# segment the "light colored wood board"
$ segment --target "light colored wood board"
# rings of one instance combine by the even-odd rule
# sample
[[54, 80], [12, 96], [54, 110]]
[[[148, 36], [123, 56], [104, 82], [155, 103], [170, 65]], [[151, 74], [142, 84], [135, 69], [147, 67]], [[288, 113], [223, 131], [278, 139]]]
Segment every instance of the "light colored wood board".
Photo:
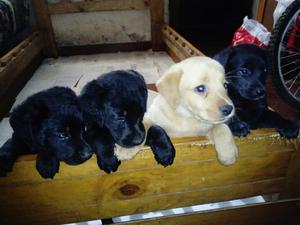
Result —
[[287, 175], [287, 180], [285, 190], [280, 197], [281, 198], [293, 198], [300, 197], [300, 149], [298, 148], [292, 155], [288, 170]]
[[178, 58], [177, 54], [175, 54], [166, 44], [166, 51], [170, 57], [175, 61], [173, 62], [177, 62], [176, 63], [181, 61], [179, 57]]
[[164, 1], [160, 0], [150, 0], [150, 4], [151, 24], [151, 36], [152, 46], [152, 50], [157, 51], [162, 50], [163, 46], [163, 44], [161, 32], [162, 27], [164, 23]]
[[28, 41], [31, 37], [25, 40], [19, 45], [17, 47], [22, 45], [22, 43], [26, 43], [26, 45], [15, 57], [8, 61], [8, 62], [5, 66], [0, 72], [0, 101], [1, 99], [2, 98], [7, 98], [7, 96], [4, 96], [5, 92], [9, 89], [10, 85], [16, 80], [18, 76], [22, 76], [22, 72], [27, 68], [32, 61], [42, 50], [42, 40], [39, 34], [29, 42]]
[[52, 14], [77, 13], [82, 12], [109, 11], [122, 10], [137, 10], [144, 9], [149, 7], [149, 1], [151, 0], [115, 0], [95, 1], [90, 1], [75, 2], [67, 1], [63, 1], [56, 3], [48, 3], [49, 13]]
[[[252, 130], [248, 136], [244, 138], [239, 138], [235, 137], [235, 141], [239, 147], [239, 154], [240, 156], [252, 154], [253, 155], [259, 154], [260, 155], [268, 152], [287, 151], [293, 151], [299, 147], [300, 138], [292, 140], [288, 140], [284, 138], [280, 138], [279, 134], [275, 130], [270, 128], [271, 129], [262, 129]], [[193, 137], [173, 138], [172, 142], [176, 147], [177, 151], [177, 155], [176, 160], [185, 161], [189, 161], [196, 158], [194, 156], [202, 157], [198, 159], [201, 160], [214, 159], [215, 155], [214, 148], [207, 139], [206, 137]], [[146, 145], [141, 152], [135, 157], [135, 160], [139, 160], [146, 161], [151, 160], [153, 156], [149, 149]], [[18, 160], [19, 162], [26, 161], [30, 161], [35, 160], [36, 155], [25, 155], [19, 157]], [[189, 151], [193, 155], [191, 159], [189, 155]], [[207, 148], [207, 151], [200, 151]], [[139, 165], [144, 166], [142, 163]]]
[[[176, 148], [176, 155], [174, 165], [188, 165], [191, 163], [196, 163], [195, 165], [203, 163], [214, 163], [220, 169], [235, 170], [237, 164], [241, 168], [243, 163], [248, 161], [247, 157], [251, 157], [251, 161], [255, 161], [255, 157], [273, 157], [279, 154], [282, 154], [287, 156], [292, 154], [298, 145], [298, 139], [294, 141], [290, 141], [278, 138], [278, 135], [270, 129], [264, 129], [264, 135], [262, 130], [255, 131], [246, 138], [236, 138], [236, 141], [240, 149], [240, 155], [235, 166], [225, 167], [219, 164], [216, 160], [216, 155], [214, 147], [204, 137], [192, 138], [180, 138], [172, 140]], [[8, 177], [0, 179], [0, 184], [9, 183], [27, 182], [29, 183], [42, 181], [34, 168], [35, 155], [27, 155], [19, 157], [18, 162], [14, 165], [14, 170]], [[140, 170], [164, 169], [155, 162], [153, 154], [146, 146], [134, 159], [127, 161], [123, 161], [118, 171], [120, 173], [125, 173], [129, 171]], [[60, 172], [56, 177], [56, 179], [64, 179], [70, 177], [75, 177], [89, 175], [103, 175], [106, 173], [99, 171], [94, 158], [79, 166], [69, 166], [62, 163]], [[169, 167], [173, 168], [174, 166]]]
[[33, 5], [35, 12], [36, 20], [38, 29], [42, 35], [43, 37], [43, 48], [45, 56], [50, 57], [56, 57], [58, 56], [56, 43], [55, 40], [52, 24], [50, 16], [48, 9], [48, 5], [47, 0], [33, 0]]
[[299, 204], [299, 199], [294, 200], [279, 202], [265, 203], [249, 205], [250, 206], [235, 207], [207, 212], [193, 213], [185, 215], [176, 215], [168, 217], [161, 218], [135, 222], [119, 223], [117, 224], [140, 225], [192, 225], [218, 225], [222, 224], [239, 225], [270, 225], [268, 224], [277, 225], [296, 225], [300, 224], [299, 208], [300, 207], [296, 205]]
[[179, 62], [183, 60], [184, 59], [188, 58], [189, 56], [185, 54], [186, 53], [180, 51], [170, 40], [164, 37], [163, 36], [163, 40], [166, 46], [166, 50], [169, 55], [175, 62]]
[[[202, 52], [195, 47], [168, 25], [164, 25], [162, 29], [162, 34], [164, 42], [168, 41], [167, 45], [171, 50], [176, 49], [178, 50], [174, 50], [175, 55], [178, 52], [186, 56], [185, 57], [185, 58], [193, 56], [200, 56], [204, 55]], [[177, 56], [180, 60], [185, 59], [180, 56]]]
[[0, 62], [0, 71], [1, 73], [4, 69], [5, 70], [7, 64], [14, 60], [29, 44], [31, 44], [32, 41], [39, 36], [39, 34], [38, 32], [34, 32], [25, 39], [20, 43], [3, 56], [1, 57]]
[[[11, 204], [16, 205], [15, 199], [19, 205], [20, 199], [28, 207], [37, 207], [37, 204], [43, 204], [53, 207], [59, 206], [69, 208], [80, 203], [81, 206], [86, 205], [111, 202], [119, 200], [127, 200], [137, 198], [144, 198], [159, 195], [172, 194], [223, 186], [269, 179], [282, 178], [286, 173], [286, 169], [290, 155], [287, 153], [278, 153], [266, 156], [258, 157], [249, 157], [240, 159], [234, 166], [228, 167], [221, 166], [217, 161], [197, 162], [175, 165], [165, 168], [158, 166], [149, 167], [145, 169], [122, 171], [108, 175], [100, 172], [94, 158], [84, 165], [71, 168], [62, 168], [60, 172], [53, 180], [45, 180], [39, 177], [35, 169], [34, 163], [27, 164], [23, 164], [24, 168], [14, 168], [13, 175], [20, 178], [18, 182], [14, 182], [10, 176], [0, 179], [1, 192], [0, 201], [5, 207]], [[134, 190], [128, 193], [127, 190]], [[35, 196], [34, 199], [31, 193]]]
[[[109, 217], [191, 205], [211, 201], [226, 200], [260, 194], [268, 193], [281, 192], [286, 183], [284, 178], [290, 157], [294, 150], [289, 149], [297, 144], [274, 138], [274, 134], [271, 129], [263, 131], [259, 130], [256, 135], [252, 134], [249, 144], [257, 151], [262, 151], [262, 153], [252, 154], [244, 154], [233, 167], [222, 167], [215, 159], [186, 162], [176, 161], [172, 167], [163, 168], [155, 163], [151, 152], [122, 164], [119, 171], [110, 175], [105, 174], [99, 170], [94, 157], [86, 163], [73, 167], [62, 164], [60, 174], [53, 180], [42, 180], [35, 170], [33, 158], [25, 157], [16, 164], [14, 171], [8, 177], [0, 179], [1, 194], [0, 201], [4, 204], [0, 211], [4, 213], [5, 218], [11, 217], [11, 221], [22, 220], [34, 224], [44, 224], [58, 222], [67, 222]], [[268, 142], [271, 149], [258, 149], [250, 143], [254, 140], [259, 143], [269, 138], [273, 143]], [[185, 138], [174, 140], [177, 149], [180, 142], [187, 141], [198, 147], [202, 147], [192, 141], [196, 138]], [[131, 191], [131, 195], [125, 194], [120, 191], [127, 188], [132, 189], [138, 192]], [[187, 148], [185, 155], [189, 150], [191, 155], [198, 150], [194, 148]], [[208, 158], [214, 155], [214, 150], [209, 148], [204, 151], [209, 151]], [[240, 140], [245, 144], [248, 139]], [[286, 149], [285, 145], [292, 145]], [[276, 150], [271, 150], [276, 146]], [[11, 212], [11, 208], [16, 209]]]
[[[30, 197], [33, 192], [28, 189], [28, 192], [16, 193], [14, 199], [18, 198], [19, 202], [15, 201], [11, 202], [4, 207], [1, 207], [0, 215], [8, 221], [6, 224], [18, 224], [22, 221], [27, 221], [28, 224], [58, 224], [83, 221], [102, 218], [109, 218], [119, 216], [166, 209], [187, 206], [204, 203], [242, 198], [262, 194], [275, 193], [281, 191], [286, 181], [282, 178], [266, 180], [255, 182], [221, 186], [214, 188], [201, 189], [185, 192], [181, 192], [163, 195], [158, 195], [141, 198], [134, 198], [127, 200], [122, 200], [110, 201], [103, 203], [100, 202], [95, 204], [84, 205], [79, 200], [74, 204], [68, 207], [60, 202], [55, 203], [56, 196], [53, 200], [51, 197], [56, 194], [54, 189], [50, 196], [42, 191], [36, 192], [34, 198]], [[68, 191], [74, 187], [65, 186], [65, 195], [71, 199], [77, 197]], [[103, 198], [103, 193], [99, 191], [98, 199]], [[87, 190], [83, 190], [82, 194], [88, 194]], [[53, 205], [49, 205], [49, 201], [53, 202]], [[14, 207], [14, 210], [9, 210]]]

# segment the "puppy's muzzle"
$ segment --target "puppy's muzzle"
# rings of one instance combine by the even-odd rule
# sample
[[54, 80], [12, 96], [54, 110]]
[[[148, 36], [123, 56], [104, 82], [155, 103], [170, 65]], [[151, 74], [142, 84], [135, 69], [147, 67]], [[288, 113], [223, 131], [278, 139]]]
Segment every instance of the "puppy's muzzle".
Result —
[[219, 108], [220, 111], [223, 116], [227, 116], [231, 114], [233, 110], [233, 106], [231, 105], [227, 105], [229, 104], [225, 105], [224, 105]]
[[79, 155], [81, 159], [86, 160], [90, 158], [92, 156], [93, 152], [91, 148], [87, 145], [87, 146], [84, 147], [83, 151], [80, 152]]
[[87, 145], [85, 145], [81, 151], [79, 151], [76, 153], [71, 157], [64, 160], [67, 164], [71, 165], [75, 165], [80, 164], [84, 162], [90, 158], [92, 158], [91, 157], [93, 153], [91, 147]]
[[142, 143], [144, 139], [144, 135], [141, 135], [138, 137], [133, 138], [132, 143], [134, 145], [138, 145]]

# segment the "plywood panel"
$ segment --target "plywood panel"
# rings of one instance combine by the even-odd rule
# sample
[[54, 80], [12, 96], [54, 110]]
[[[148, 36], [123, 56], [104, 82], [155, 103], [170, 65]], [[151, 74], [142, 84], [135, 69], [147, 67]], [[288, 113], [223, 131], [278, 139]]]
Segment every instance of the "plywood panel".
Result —
[[48, 4], [49, 12], [51, 14], [76, 13], [79, 12], [86, 12], [105, 11], [126, 10], [132, 10], [143, 9], [149, 7], [149, 1], [151, 0], [106, 0], [104, 1], [85, 1], [79, 2], [63, 1], [56, 3]]
[[33, 5], [35, 12], [36, 20], [38, 29], [41, 34], [42, 34], [43, 38], [43, 51], [46, 57], [58, 57], [56, 44], [54, 36], [53, 29], [52, 25], [48, 8], [47, 0], [33, 0]]
[[39, 33], [34, 33], [26, 39], [17, 46], [12, 50], [0, 59], [1, 60], [0, 75], [0, 103], [1, 101], [0, 111], [4, 110], [6, 106], [5, 102], [9, 99], [8, 92], [11, 86], [16, 84], [16, 82], [19, 77], [24, 75], [24, 71], [28, 68], [36, 57], [41, 53], [43, 44], [42, 43], [42, 39]]
[[49, 221], [70, 222], [75, 221], [110, 217], [192, 205], [214, 201], [227, 200], [256, 195], [278, 192], [282, 192], [285, 187], [286, 182], [285, 178], [291, 155], [295, 152], [294, 146], [298, 143], [283, 140], [270, 130], [266, 129], [264, 133], [256, 132], [248, 137], [237, 142], [241, 149], [240, 157], [235, 165], [227, 167], [220, 165], [216, 158], [214, 149], [205, 138], [186, 138], [173, 140], [177, 150], [177, 156], [173, 165], [164, 169], [154, 161], [152, 153], [147, 148], [132, 160], [122, 163], [118, 172], [108, 175], [98, 169], [95, 157], [80, 166], [68, 166], [62, 163], [59, 174], [52, 180], [42, 180], [35, 170], [34, 156], [21, 157], [15, 166], [13, 171], [8, 177], [0, 179], [1, 194], [0, 199], [0, 217], [5, 218], [9, 221], [30, 221], [34, 224], [49, 224]]
[[162, 29], [162, 40], [164, 41], [166, 48], [166, 50], [175, 62], [177, 62], [189, 57], [196, 56], [200, 56], [204, 55], [203, 53], [196, 48], [191, 44], [184, 38], [168, 25], [164, 25]]

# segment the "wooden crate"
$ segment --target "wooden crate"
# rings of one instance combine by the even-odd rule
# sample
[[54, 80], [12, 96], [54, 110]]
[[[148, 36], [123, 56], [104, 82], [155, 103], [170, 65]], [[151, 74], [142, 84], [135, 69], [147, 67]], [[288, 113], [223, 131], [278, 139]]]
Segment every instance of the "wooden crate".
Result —
[[[198, 204], [236, 199], [260, 195], [279, 193], [280, 200], [273, 202], [219, 210], [131, 222], [121, 224], [194, 224], [299, 224], [298, 208], [300, 193], [300, 161], [299, 138], [291, 141], [281, 138], [273, 129], [260, 129], [252, 132], [248, 137], [235, 139], [240, 150], [240, 154], [236, 163], [231, 166], [222, 166], [217, 160], [214, 148], [205, 138], [199, 137], [176, 139], [172, 140], [176, 148], [176, 157], [173, 165], [165, 168], [157, 164], [151, 151], [147, 147], [130, 161], [123, 161], [118, 171], [112, 174], [106, 174], [98, 168], [95, 157], [80, 166], [71, 166], [61, 163], [60, 172], [53, 180], [45, 180], [40, 177], [35, 168], [35, 155], [21, 156], [14, 167], [14, 171], [4, 178], [0, 178], [0, 224], [31, 224], [57, 224], [106, 218], [188, 206]], [[39, 23], [39, 32], [33, 34], [1, 59], [0, 76], [0, 95], [2, 116], [8, 104], [4, 105], [1, 101], [10, 102], [17, 93], [13, 87], [22, 76], [24, 71], [40, 57], [42, 52], [46, 56], [56, 56], [59, 52], [55, 43], [50, 17], [51, 14], [84, 12], [108, 10], [117, 10], [138, 9], [148, 7], [151, 12], [152, 50], [159, 50], [164, 49], [176, 62], [188, 57], [203, 54], [194, 47], [174, 30], [168, 26], [163, 24], [163, 3], [159, 0], [117, 0], [73, 2], [65, 0], [58, 3], [48, 5], [45, 0], [39, 1], [34, 1]]]

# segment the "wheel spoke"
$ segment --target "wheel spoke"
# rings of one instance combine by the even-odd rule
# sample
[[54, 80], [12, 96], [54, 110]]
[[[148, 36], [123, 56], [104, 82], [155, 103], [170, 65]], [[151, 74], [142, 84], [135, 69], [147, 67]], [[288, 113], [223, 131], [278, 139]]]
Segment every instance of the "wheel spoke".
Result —
[[283, 74], [283, 76], [285, 76], [290, 73], [300, 68], [300, 66], [297, 67]]
[[279, 93], [286, 97], [287, 102], [295, 105], [300, 106], [300, 43], [299, 45], [300, 37], [300, 1], [294, 1], [286, 10], [276, 25], [276, 27], [272, 33], [271, 41], [271, 51], [273, 55], [274, 59], [274, 65], [272, 65], [272, 69], [274, 74], [274, 80], [278, 84], [277, 88]]
[[300, 85], [294, 94], [295, 97], [297, 97], [297, 95], [300, 89]]
[[292, 84], [287, 88], [290, 90], [291, 90], [291, 89], [300, 76], [300, 71], [297, 76], [294, 78], [290, 80], [293, 80]]
[[295, 63], [299, 61], [300, 61], [300, 59], [298, 59], [296, 60], [291, 62], [280, 66], [282, 67], [280, 68], [283, 68], [290, 65]]
[[[300, 52], [299, 52], [285, 56], [282, 56], [281, 59], [283, 59], [296, 56], [299, 55], [300, 55]], [[288, 52], [290, 51], [285, 51]]]

